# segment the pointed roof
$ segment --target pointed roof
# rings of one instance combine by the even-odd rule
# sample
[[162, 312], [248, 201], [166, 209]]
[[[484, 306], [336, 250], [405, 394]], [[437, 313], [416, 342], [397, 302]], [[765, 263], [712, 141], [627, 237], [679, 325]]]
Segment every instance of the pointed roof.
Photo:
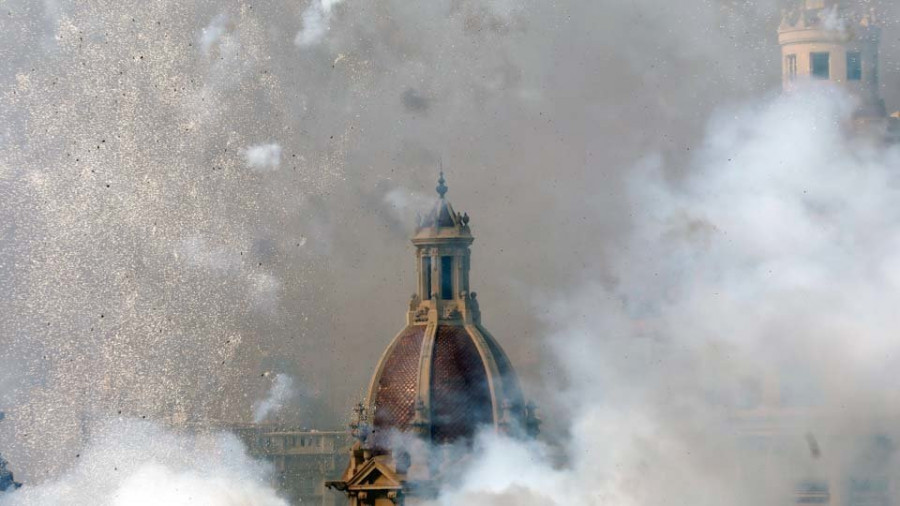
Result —
[[448, 189], [443, 171], [441, 170], [436, 189], [439, 197], [429, 212], [424, 216], [419, 216], [414, 242], [418, 239], [426, 239], [430, 237], [439, 237], [446, 238], [454, 236], [471, 240], [471, 235], [468, 224], [470, 219], [467, 213], [458, 213], [454, 210], [452, 205], [446, 197]]
[[395, 471], [395, 467], [393, 463], [393, 457], [388, 455], [380, 455], [374, 457], [367, 462], [352, 476], [346, 482], [347, 489], [352, 490], [363, 490], [370, 489], [383, 490], [387, 489], [400, 490], [406, 477]]

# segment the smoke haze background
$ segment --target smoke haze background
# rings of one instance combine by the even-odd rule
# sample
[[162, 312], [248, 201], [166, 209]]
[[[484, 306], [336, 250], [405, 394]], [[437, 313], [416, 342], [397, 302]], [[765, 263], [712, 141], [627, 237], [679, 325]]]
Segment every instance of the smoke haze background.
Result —
[[547, 449], [483, 434], [479, 455], [459, 483], [450, 484], [437, 505], [584, 505], [743, 504], [778, 504], [792, 495], [797, 485], [831, 479], [836, 471], [843, 479], [874, 483], [897, 475], [897, 381], [895, 374], [900, 347], [896, 339], [900, 216], [894, 203], [900, 191], [900, 148], [873, 148], [847, 139], [843, 128], [853, 111], [853, 101], [827, 86], [807, 88], [793, 95], [724, 108], [713, 116], [704, 142], [692, 157], [688, 176], [677, 182], [666, 181], [663, 159], [651, 155], [629, 175], [629, 200], [636, 211], [629, 239], [608, 256], [617, 278], [613, 284], [591, 284], [564, 293], [544, 294], [540, 304], [549, 307], [545, 323], [559, 331], [550, 337], [551, 347], [563, 368], [566, 385], [551, 413], [571, 421], [562, 467]]
[[[706, 477], [729, 453], [712, 450], [721, 421], [707, 398], [725, 397], [767, 367], [814, 378], [852, 350], [854, 385], [833, 389], [840, 400], [883, 377], [863, 367], [889, 351], [883, 296], [893, 285], [869, 286], [872, 273], [850, 272], [833, 284], [820, 281], [825, 273], [855, 265], [853, 254], [881, 245], [867, 265], [889, 269], [890, 197], [874, 184], [888, 184], [892, 152], [850, 156], [831, 125], [845, 109], [838, 97], [758, 105], [779, 88], [780, 54], [775, 42], [777, 2], [611, 1], [264, 2], [35, 2], [7, 0], [0, 8], [0, 305], [0, 411], [0, 450], [23, 482], [52, 481], [72, 469], [96, 424], [119, 416], [156, 419], [171, 425], [252, 419], [254, 406], [272, 387], [266, 371], [285, 371], [308, 391], [294, 422], [322, 428], [343, 425], [349, 409], [362, 395], [378, 354], [401, 327], [415, 272], [407, 237], [423, 195], [432, 195], [439, 160], [443, 160], [454, 205], [474, 217], [473, 284], [484, 309], [486, 325], [511, 354], [529, 393], [544, 410], [547, 435], [568, 434], [599, 452], [615, 439], [623, 456], [655, 455], [619, 432], [587, 434], [585, 425], [642, 430], [640, 441], [701, 442], [683, 472]], [[900, 103], [897, 36], [886, 36], [883, 46], [884, 95], [889, 105]], [[749, 312], [749, 301], [782, 293], [806, 276], [809, 285], [796, 312], [773, 299], [774, 315]], [[762, 134], [781, 121], [804, 139], [806, 158], [762, 156], [770, 150], [799, 150]], [[813, 255], [797, 236], [825, 246], [841, 231], [872, 232], [828, 259]], [[819, 194], [823, 223], [842, 217], [831, 208], [854, 210], [827, 235], [796, 200], [804, 190]], [[740, 200], [753, 180], [759, 188], [787, 188], [757, 208]], [[631, 473], [600, 482], [604, 493], [621, 493]], [[863, 348], [847, 337], [870, 329], [882, 331]], [[573, 360], [565, 351], [588, 347], [589, 364]], [[743, 263], [778, 266], [768, 279]], [[666, 385], [684, 396], [679, 407], [658, 389]], [[742, 236], [736, 223], [753, 219], [756, 226]], [[759, 323], [776, 320], [761, 341]], [[672, 491], [665, 481], [642, 490]], [[650, 335], [634, 345], [627, 337], [643, 332]], [[712, 378], [726, 391], [708, 392]], [[798, 327], [794, 340], [777, 338]], [[797, 357], [810, 371], [794, 371]], [[559, 387], [575, 398], [557, 399]]]

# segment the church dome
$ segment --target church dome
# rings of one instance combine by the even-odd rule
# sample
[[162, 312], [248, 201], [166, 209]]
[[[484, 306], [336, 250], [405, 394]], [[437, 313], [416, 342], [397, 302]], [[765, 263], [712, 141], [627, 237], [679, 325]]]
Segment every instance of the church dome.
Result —
[[[440, 198], [425, 216], [419, 216], [413, 238], [417, 275], [417, 289], [410, 299], [405, 326], [390, 343], [378, 362], [370, 383], [366, 400], [357, 406], [355, 420], [349, 424], [357, 441], [352, 447], [347, 467], [339, 480], [326, 482], [326, 486], [344, 492], [355, 506], [366, 504], [405, 504], [405, 497], [431, 499], [436, 496], [441, 480], [465, 458], [467, 445], [479, 431], [486, 428], [517, 437], [537, 435], [539, 423], [533, 407], [524, 403], [515, 372], [499, 344], [482, 326], [477, 295], [469, 289], [470, 247], [474, 240], [470, 232], [468, 215], [457, 213], [445, 197], [447, 189], [442, 173], [436, 189]], [[458, 444], [462, 452], [433, 451], [434, 445]]]
[[498, 429], [509, 430], [508, 424], [521, 425], [524, 406], [515, 373], [499, 345], [480, 325], [413, 324], [407, 327], [397, 335], [384, 354], [373, 377], [368, 397], [373, 415], [373, 432], [378, 446], [386, 445], [391, 431], [416, 432], [436, 443], [450, 443], [462, 439], [471, 439], [481, 426], [493, 426]]
[[470, 245], [474, 241], [469, 228], [469, 215], [457, 213], [445, 197], [447, 190], [442, 173], [437, 190], [440, 197], [430, 212], [420, 219], [412, 241], [416, 248], [418, 289], [410, 301], [406, 327], [398, 333], [382, 355], [371, 381], [364, 409], [368, 420], [366, 439], [376, 448], [389, 449], [393, 432], [412, 433], [438, 444], [469, 440], [484, 426], [512, 434], [536, 432], [537, 424], [531, 409], [525, 405], [513, 367], [499, 344], [481, 324], [477, 295], [469, 290]]

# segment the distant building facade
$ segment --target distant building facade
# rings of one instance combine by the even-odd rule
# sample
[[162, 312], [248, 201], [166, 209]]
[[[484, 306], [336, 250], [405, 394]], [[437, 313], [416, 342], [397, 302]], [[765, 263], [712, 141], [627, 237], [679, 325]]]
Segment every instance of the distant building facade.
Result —
[[346, 499], [326, 489], [326, 481], [338, 479], [347, 464], [352, 437], [348, 431], [322, 431], [284, 427], [268, 424], [236, 424], [226, 427], [243, 442], [253, 457], [271, 463], [274, 469], [272, 486], [293, 505], [341, 506], [347, 504]]
[[[743, 449], [757, 453], [753, 464], [763, 463], [761, 467], [742, 470], [758, 478], [760, 473], [775, 473], [770, 479], [777, 484], [784, 478], [783, 473], [791, 472], [795, 481], [792, 489], [785, 492], [793, 496], [790, 502], [799, 505], [860, 506], [893, 506], [900, 500], [900, 480], [894, 475], [897, 446], [889, 436], [870, 427], [859, 427], [836, 425], [832, 414], [819, 408], [812, 399], [778, 399], [779, 394], [788, 390], [783, 387], [771, 393], [775, 396], [764, 400], [758, 405], [738, 412], [735, 422], [739, 429]], [[884, 428], [891, 431], [890, 422], [885, 421]]]
[[[900, 503], [900, 479], [892, 474], [891, 460], [896, 458], [896, 445], [886, 434], [892, 425], [888, 420], [863, 427], [835, 423], [834, 414], [825, 409], [823, 395], [816, 386], [769, 371], [763, 385], [756, 385], [745, 406], [735, 412], [734, 424], [738, 427], [742, 448], [754, 452], [762, 466], [742, 471], [756, 476], [760, 473], [780, 473], [771, 480], [776, 483], [782, 479], [786, 460], [792, 459], [790, 471], [797, 477], [787, 502], [802, 505], [859, 506], [889, 506]], [[877, 11], [866, 0], [794, 0], [793, 5], [785, 10], [778, 32], [778, 39], [781, 46], [784, 91], [789, 94], [804, 80], [826, 80], [848, 91], [858, 101], [853, 120], [854, 133], [880, 141], [895, 143], [899, 140], [897, 117], [889, 115], [879, 92], [879, 47], [882, 35]]]

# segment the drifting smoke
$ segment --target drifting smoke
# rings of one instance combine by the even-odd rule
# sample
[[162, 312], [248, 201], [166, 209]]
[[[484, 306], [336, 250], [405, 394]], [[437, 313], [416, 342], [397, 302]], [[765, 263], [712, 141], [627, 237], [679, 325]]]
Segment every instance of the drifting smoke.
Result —
[[285, 404], [295, 396], [294, 379], [284, 373], [280, 373], [275, 376], [267, 398], [257, 403], [254, 407], [253, 419], [254, 423], [260, 423], [283, 408]]
[[269, 143], [267, 144], [255, 145], [250, 147], [244, 151], [244, 156], [248, 167], [257, 171], [277, 170], [281, 162], [281, 146], [276, 143]]
[[311, 0], [309, 4], [302, 14], [303, 27], [298, 33], [295, 39], [295, 45], [302, 47], [306, 47], [318, 44], [324, 37], [330, 29], [330, 25], [334, 7], [339, 4], [343, 0]]
[[415, 192], [399, 187], [386, 192], [383, 201], [390, 210], [396, 220], [403, 223], [407, 222], [411, 216], [415, 216], [417, 213], [421, 215], [427, 213], [434, 204], [434, 198], [432, 195], [419, 192]]
[[842, 35], [846, 34], [847, 30], [848, 21], [842, 17], [836, 5], [827, 9], [822, 13], [820, 14], [823, 26], [826, 30], [839, 32]]
[[200, 37], [200, 45], [205, 54], [209, 55], [211, 50], [215, 47], [226, 32], [228, 19], [227, 15], [221, 14], [213, 19], [209, 25], [201, 30]]
[[78, 455], [73, 466], [59, 478], [36, 486], [32, 485], [0, 496], [0, 506], [41, 506], [63, 504], [70, 506], [145, 506], [156, 505], [179, 506], [288, 506], [267, 484], [269, 469], [247, 456], [241, 443], [231, 434], [199, 434], [191, 435], [171, 433], [149, 422], [125, 420], [106, 424], [97, 431], [86, 450]]
[[[616, 282], [589, 284], [573, 294], [539, 302], [553, 309], [545, 323], [555, 330], [550, 339], [568, 375], [562, 404], [544, 412], [570, 418], [566, 464], [556, 467], [543, 448], [484, 434], [479, 443], [479, 458], [436, 503], [444, 505], [554, 505], [775, 504], [789, 497], [798, 483], [827, 479], [833, 469], [861, 483], [873, 483], [898, 471], [891, 439], [900, 436], [894, 425], [898, 407], [891, 394], [898, 387], [897, 295], [900, 291], [900, 150], [875, 148], [846, 139], [840, 125], [847, 124], [853, 103], [830, 89], [817, 89], [723, 112], [712, 121], [704, 148], [693, 158], [694, 170], [682, 184], [667, 184], [660, 157], [652, 157], [636, 171], [631, 184], [636, 221], [633, 233], [614, 260]], [[756, 438], [753, 424], [767, 420], [779, 438]], [[790, 420], [764, 417], [771, 406], [791, 414]]]

